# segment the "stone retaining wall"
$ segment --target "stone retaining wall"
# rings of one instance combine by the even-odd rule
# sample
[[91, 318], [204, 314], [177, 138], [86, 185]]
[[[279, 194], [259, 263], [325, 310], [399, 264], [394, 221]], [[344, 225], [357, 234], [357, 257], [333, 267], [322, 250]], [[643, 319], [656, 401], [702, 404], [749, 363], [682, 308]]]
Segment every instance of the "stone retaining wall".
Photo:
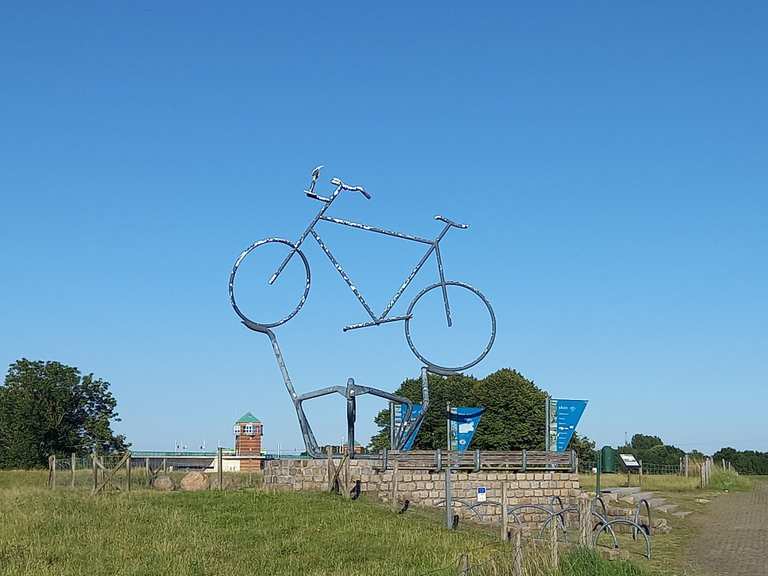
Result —
[[[507, 483], [508, 505], [525, 504], [549, 504], [553, 496], [559, 496], [565, 505], [575, 505], [580, 490], [577, 474], [564, 472], [520, 472], [490, 471], [470, 472], [463, 471], [452, 473], [452, 498], [476, 503], [477, 487], [485, 487], [487, 502], [501, 502], [502, 484]], [[374, 495], [384, 501], [392, 501], [393, 475], [396, 475], [396, 500], [401, 501], [408, 499], [413, 503], [428, 506], [435, 506], [445, 498], [445, 473], [426, 470], [401, 469], [396, 472], [392, 470], [381, 471], [375, 468], [372, 460], [350, 460], [349, 465], [349, 483], [351, 487], [357, 479], [361, 481], [361, 491]], [[328, 462], [324, 460], [273, 460], [265, 462], [264, 473], [265, 485], [274, 489], [328, 491]], [[488, 504], [481, 510], [488, 520], [499, 520], [501, 507]], [[465, 507], [461, 506], [457, 511], [466, 515]], [[334, 460], [337, 467], [340, 460]], [[340, 478], [344, 481], [342, 470]]]

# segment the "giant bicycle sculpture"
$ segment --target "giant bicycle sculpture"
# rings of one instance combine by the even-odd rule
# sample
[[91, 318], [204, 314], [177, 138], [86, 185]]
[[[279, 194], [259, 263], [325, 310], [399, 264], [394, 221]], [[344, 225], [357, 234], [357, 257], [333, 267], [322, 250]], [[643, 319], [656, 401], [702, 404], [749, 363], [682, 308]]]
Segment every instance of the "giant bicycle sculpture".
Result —
[[[307, 452], [314, 457], [322, 456], [302, 406], [304, 401], [332, 394], [339, 394], [347, 398], [348, 446], [350, 457], [354, 456], [354, 424], [356, 416], [356, 396], [371, 394], [405, 406], [405, 412], [395, 436], [395, 448], [401, 449], [416, 432], [427, 410], [429, 402], [427, 372], [448, 375], [463, 371], [477, 364], [488, 354], [495, 340], [496, 324], [494, 312], [487, 298], [477, 289], [463, 282], [445, 278], [440, 242], [452, 228], [467, 229], [468, 225], [458, 223], [439, 215], [434, 218], [444, 224], [442, 230], [432, 239], [341, 219], [328, 215], [328, 211], [343, 192], [359, 193], [371, 200], [371, 195], [361, 186], [351, 186], [336, 178], [331, 179], [333, 190], [329, 196], [322, 196], [315, 191], [322, 166], [313, 170], [309, 189], [304, 192], [308, 197], [321, 203], [321, 207], [308, 226], [295, 242], [280, 238], [266, 238], [253, 243], [241, 253], [235, 262], [229, 278], [229, 296], [232, 307], [245, 326], [254, 331], [266, 334], [269, 338], [286, 387], [295, 405]], [[357, 385], [351, 377], [345, 386], [333, 386], [298, 395], [293, 386], [275, 335], [271, 329], [281, 325], [294, 317], [306, 302], [311, 285], [311, 274], [308, 260], [301, 249], [304, 241], [310, 236], [315, 240], [360, 303], [370, 320], [344, 326], [343, 331], [359, 329], [395, 322], [403, 322], [406, 341], [414, 354], [425, 366], [421, 369], [423, 404], [422, 413], [413, 420], [411, 400], [378, 389]], [[381, 314], [376, 314], [321, 237], [316, 228], [320, 221], [427, 245], [426, 251], [393, 295]], [[442, 297], [446, 323], [449, 328], [453, 326], [449, 295], [463, 291], [479, 300], [489, 319], [490, 333], [480, 353], [469, 361], [455, 366], [443, 366], [429, 360], [416, 347], [411, 332], [411, 323], [418, 315], [417, 306], [424, 296], [437, 289]], [[272, 321], [257, 320], [246, 315], [235, 300], [237, 274], [245, 260], [259, 248], [269, 244], [284, 248], [286, 254], [277, 269], [266, 280], [269, 285], [275, 285], [291, 260], [298, 257], [302, 265], [305, 277], [304, 289], [293, 309], [279, 319]], [[411, 283], [434, 253], [439, 281], [428, 285], [418, 292], [402, 315], [389, 315]]]

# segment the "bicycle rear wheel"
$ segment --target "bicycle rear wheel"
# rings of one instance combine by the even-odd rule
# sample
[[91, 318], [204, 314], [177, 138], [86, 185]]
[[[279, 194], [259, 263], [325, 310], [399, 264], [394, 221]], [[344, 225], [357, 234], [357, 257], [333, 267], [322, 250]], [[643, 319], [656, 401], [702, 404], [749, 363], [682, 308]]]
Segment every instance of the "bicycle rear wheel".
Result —
[[[229, 279], [229, 294], [231, 306], [235, 312], [247, 326], [252, 325], [256, 328], [271, 328], [281, 325], [295, 316], [304, 304], [308, 295], [311, 283], [311, 275], [308, 262], [304, 254], [290, 241], [278, 238], [267, 238], [256, 242], [240, 254], [233, 267]], [[294, 250], [302, 262], [305, 279], [304, 290], [296, 306], [285, 316], [276, 321], [267, 322], [254, 320], [246, 315], [238, 306], [235, 296], [235, 291], [236, 276], [244, 260], [258, 248], [270, 244], [275, 244], [279, 246], [285, 246], [283, 258], [289, 255]], [[264, 271], [264, 283], [268, 280], [273, 270]], [[264, 309], [259, 312], [265, 314]]]
[[488, 300], [480, 291], [465, 283], [456, 281], [445, 281], [446, 289], [453, 287], [451, 292], [458, 289], [471, 292], [470, 296], [480, 300], [482, 309], [487, 312], [490, 323], [490, 336], [480, 354], [471, 361], [462, 365], [451, 367], [439, 365], [427, 359], [415, 346], [411, 334], [411, 323], [416, 315], [414, 311], [417, 304], [427, 294], [436, 289], [442, 289], [442, 283], [436, 283], [428, 286], [418, 293], [410, 304], [406, 313], [408, 317], [404, 323], [405, 336], [408, 344], [415, 356], [425, 364], [429, 370], [436, 373], [449, 374], [463, 371], [479, 363], [489, 352], [494, 342], [496, 333], [496, 321], [494, 312]]

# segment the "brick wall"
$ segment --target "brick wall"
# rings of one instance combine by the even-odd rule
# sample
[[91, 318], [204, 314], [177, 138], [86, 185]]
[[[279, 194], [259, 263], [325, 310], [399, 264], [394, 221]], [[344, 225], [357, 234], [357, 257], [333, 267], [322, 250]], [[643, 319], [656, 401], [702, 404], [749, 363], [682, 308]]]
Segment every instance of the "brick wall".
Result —
[[[453, 498], [475, 503], [477, 487], [485, 487], [487, 501], [501, 502], [502, 484], [507, 483], [508, 505], [523, 504], [539, 504], [548, 505], [553, 496], [559, 496], [565, 505], [575, 504], [580, 490], [577, 474], [562, 472], [517, 472], [493, 471], [465, 472], [452, 473], [452, 490]], [[272, 460], [264, 463], [264, 484], [278, 489], [328, 491], [327, 460]], [[397, 471], [397, 501], [408, 499], [415, 504], [434, 506], [445, 498], [445, 472], [403, 469]], [[391, 499], [393, 476], [393, 470], [379, 471], [374, 468], [374, 462], [369, 460], [350, 460], [349, 465], [350, 484], [360, 479], [362, 492], [373, 494], [386, 502]], [[483, 507], [483, 514], [490, 520], [498, 520], [500, 516], [500, 507], [489, 504]], [[463, 506], [457, 509], [458, 514], [468, 515]]]
[[235, 448], [238, 455], [247, 455], [254, 454], [258, 455], [261, 454], [261, 445], [262, 435], [247, 435], [243, 434], [236, 437], [236, 444]]

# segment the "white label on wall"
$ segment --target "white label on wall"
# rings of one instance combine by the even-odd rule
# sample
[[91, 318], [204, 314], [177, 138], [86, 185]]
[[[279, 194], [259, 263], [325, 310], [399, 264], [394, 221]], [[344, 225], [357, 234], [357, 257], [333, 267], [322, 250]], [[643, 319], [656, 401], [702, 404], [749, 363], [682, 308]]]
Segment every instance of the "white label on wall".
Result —
[[476, 496], [477, 502], [486, 502], [486, 487], [478, 487]]

